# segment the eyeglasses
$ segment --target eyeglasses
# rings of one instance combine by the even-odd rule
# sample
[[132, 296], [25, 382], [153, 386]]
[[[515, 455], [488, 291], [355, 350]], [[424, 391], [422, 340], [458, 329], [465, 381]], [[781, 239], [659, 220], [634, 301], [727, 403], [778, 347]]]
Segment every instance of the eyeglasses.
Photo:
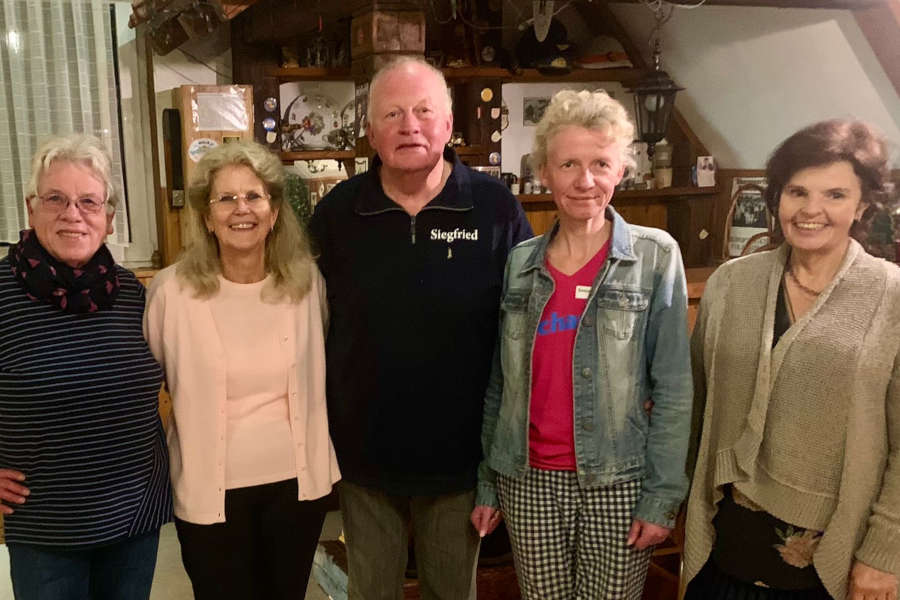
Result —
[[238, 205], [239, 200], [243, 200], [249, 207], [254, 208], [261, 205], [269, 200], [269, 195], [254, 191], [250, 191], [243, 194], [226, 193], [221, 194], [216, 197], [209, 200], [209, 205], [217, 205], [221, 206], [223, 210], [234, 210]]
[[41, 207], [46, 211], [52, 213], [59, 213], [66, 210], [71, 201], [82, 214], [95, 214], [100, 213], [107, 201], [90, 196], [86, 196], [75, 199], [71, 199], [61, 194], [53, 193], [38, 197], [41, 203]]

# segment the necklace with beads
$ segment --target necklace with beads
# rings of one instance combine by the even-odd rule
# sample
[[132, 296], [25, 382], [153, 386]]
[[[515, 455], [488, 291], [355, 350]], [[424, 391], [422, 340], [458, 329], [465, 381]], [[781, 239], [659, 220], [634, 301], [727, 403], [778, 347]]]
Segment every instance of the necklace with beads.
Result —
[[816, 297], [821, 295], [822, 291], [817, 291], [810, 288], [801, 283], [794, 273], [791, 266], [789, 265], [786, 271], [787, 274], [799, 289], [811, 296]]

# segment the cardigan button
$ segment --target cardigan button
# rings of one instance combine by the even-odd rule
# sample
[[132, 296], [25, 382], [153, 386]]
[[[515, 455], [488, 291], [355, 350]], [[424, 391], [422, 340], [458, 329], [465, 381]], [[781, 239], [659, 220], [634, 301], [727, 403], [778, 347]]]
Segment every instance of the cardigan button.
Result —
[[589, 379], [590, 379], [592, 375], [592, 370], [588, 367], [586, 367], [582, 369], [581, 373], [584, 378]]
[[582, 324], [587, 327], [589, 327], [593, 326], [593, 317], [589, 315], [585, 315], [582, 320]]

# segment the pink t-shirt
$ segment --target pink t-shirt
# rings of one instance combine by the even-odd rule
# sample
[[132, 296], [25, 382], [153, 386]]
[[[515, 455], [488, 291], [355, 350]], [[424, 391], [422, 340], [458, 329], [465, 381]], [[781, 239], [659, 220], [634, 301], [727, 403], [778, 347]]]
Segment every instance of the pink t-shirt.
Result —
[[533, 348], [529, 438], [529, 460], [532, 467], [549, 470], [576, 470], [574, 447], [574, 406], [572, 372], [574, 344], [578, 325], [593, 283], [608, 255], [609, 240], [592, 259], [573, 275], [567, 275], [556, 269], [547, 261], [546, 265], [555, 283], [555, 289], [542, 314]]
[[243, 284], [231, 282], [220, 276], [220, 291], [210, 299], [210, 307], [225, 355], [227, 432], [226, 436], [225, 477], [226, 490], [257, 485], [297, 478], [297, 469], [288, 402], [288, 384], [290, 361], [279, 341], [282, 332], [294, 327], [294, 310], [289, 303], [274, 304], [261, 301], [261, 292], [269, 277], [257, 283]]

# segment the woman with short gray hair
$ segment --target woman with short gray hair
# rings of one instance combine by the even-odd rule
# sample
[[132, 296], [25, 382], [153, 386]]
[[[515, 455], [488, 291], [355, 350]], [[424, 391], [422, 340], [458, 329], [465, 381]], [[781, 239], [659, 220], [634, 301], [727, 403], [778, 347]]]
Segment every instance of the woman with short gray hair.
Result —
[[18, 600], [105, 598], [145, 600], [149, 597], [155, 564], [160, 526], [170, 519], [172, 509], [166, 444], [157, 408], [162, 375], [141, 334], [145, 290], [132, 273], [117, 265], [103, 241], [112, 230], [117, 198], [111, 181], [109, 156], [98, 139], [81, 134], [49, 139], [35, 155], [25, 203], [30, 226], [0, 263], [0, 495], [14, 594]]
[[[685, 464], [691, 413], [691, 384], [687, 333], [685, 276], [677, 243], [662, 230], [628, 224], [609, 204], [631, 158], [630, 147], [634, 129], [623, 106], [603, 92], [561, 91], [554, 96], [535, 132], [534, 167], [558, 207], [558, 221], [549, 233], [515, 246], [507, 262], [501, 305], [500, 341], [485, 402], [483, 428], [484, 454], [473, 524], [483, 534], [495, 527], [501, 510], [507, 523], [523, 599], [533, 600], [584, 598], [640, 599], [652, 547], [668, 537], [687, 489]], [[643, 406], [648, 398], [654, 403], [652, 421]]]

